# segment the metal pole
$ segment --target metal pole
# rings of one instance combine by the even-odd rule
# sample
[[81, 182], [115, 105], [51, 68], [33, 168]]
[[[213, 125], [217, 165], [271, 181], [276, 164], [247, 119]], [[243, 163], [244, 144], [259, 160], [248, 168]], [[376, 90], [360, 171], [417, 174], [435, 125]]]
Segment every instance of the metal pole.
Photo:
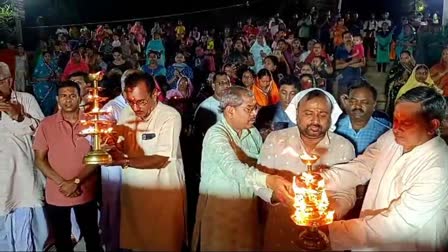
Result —
[[442, 20], [442, 24], [443, 26], [447, 26], [448, 24], [448, 0], [444, 0], [443, 3], [443, 9]]
[[24, 5], [23, 0], [14, 0], [13, 2], [13, 6], [15, 14], [15, 20], [16, 34], [17, 42], [22, 44], [23, 42], [22, 23], [22, 19], [24, 19], [25, 12], [24, 11]]
[[338, 12], [341, 13], [342, 4], [342, 0], [339, 0], [338, 3]]

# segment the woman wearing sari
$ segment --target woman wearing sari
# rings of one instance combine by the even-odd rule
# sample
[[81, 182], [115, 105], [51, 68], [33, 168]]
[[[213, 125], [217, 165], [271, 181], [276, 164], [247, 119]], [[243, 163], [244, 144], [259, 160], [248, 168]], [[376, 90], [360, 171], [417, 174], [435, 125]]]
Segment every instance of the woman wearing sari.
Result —
[[81, 56], [79, 52], [77, 51], [73, 51], [71, 55], [71, 56], [70, 60], [65, 68], [63, 73], [62, 78], [63, 81], [67, 80], [70, 75], [76, 72], [80, 72], [89, 73], [89, 67], [87, 63], [81, 60]]
[[398, 37], [397, 42], [396, 49], [396, 53], [397, 57], [400, 57], [402, 51], [409, 51], [412, 56], [413, 54], [415, 49], [416, 43], [416, 36], [412, 26], [408, 24], [404, 26]]
[[385, 90], [387, 98], [386, 103], [385, 111], [392, 119], [395, 103], [396, 98], [399, 91], [408, 80], [411, 75], [414, 68], [416, 64], [415, 61], [410, 52], [405, 50], [401, 52], [398, 60], [394, 64], [390, 70], [386, 83]]
[[252, 46], [250, 50], [251, 55], [252, 54], [255, 65], [253, 69], [256, 72], [260, 71], [263, 67], [263, 62], [264, 58], [272, 53], [272, 52], [271, 48], [267, 45], [264, 35], [260, 34], [259, 33], [256, 40]]
[[443, 91], [437, 87], [432, 79], [430, 74], [429, 69], [426, 65], [422, 64], [417, 64], [408, 80], [404, 86], [400, 89], [397, 95], [396, 100], [399, 98], [408, 91], [419, 86], [426, 86], [431, 87], [435, 89], [440, 93], [444, 92]]
[[157, 64], [165, 66], [165, 47], [162, 40], [159, 32], [155, 32], [153, 35], [153, 39], [148, 42], [145, 52], [146, 56], [150, 51], [155, 51], [159, 53], [160, 57]]
[[44, 52], [42, 57], [38, 61], [33, 73], [34, 84], [33, 87], [33, 91], [36, 98], [44, 115], [47, 116], [51, 115], [55, 112], [57, 91], [56, 83], [59, 77], [59, 70], [56, 63], [53, 60], [50, 52]]
[[442, 56], [440, 62], [432, 67], [430, 70], [431, 76], [437, 86], [443, 90], [443, 94], [446, 98], [448, 95], [448, 48], [445, 48], [442, 52]]
[[258, 106], [264, 107], [278, 103], [280, 99], [279, 92], [277, 85], [274, 81], [272, 75], [270, 71], [266, 69], [261, 69], [257, 75], [257, 80], [252, 87], [252, 91], [255, 97]]
[[167, 82], [170, 87], [174, 88], [179, 81], [182, 76], [186, 76], [188, 79], [192, 80], [193, 78], [193, 69], [185, 63], [186, 59], [184, 54], [182, 52], [178, 52], [175, 57], [175, 61], [172, 65], [167, 68], [166, 73]]

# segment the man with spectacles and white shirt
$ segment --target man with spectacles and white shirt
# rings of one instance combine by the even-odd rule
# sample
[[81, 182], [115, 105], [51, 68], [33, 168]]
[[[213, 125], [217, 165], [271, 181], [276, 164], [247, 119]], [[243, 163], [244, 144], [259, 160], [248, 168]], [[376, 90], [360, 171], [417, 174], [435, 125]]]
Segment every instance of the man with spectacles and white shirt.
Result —
[[0, 161], [0, 237], [0, 251], [24, 251], [43, 250], [48, 234], [47, 225], [43, 210], [43, 177], [34, 167], [34, 158], [32, 146], [32, 138], [39, 123], [44, 117], [37, 102], [33, 96], [27, 93], [12, 90], [13, 82], [9, 68], [4, 62], [0, 62]]
[[154, 79], [148, 75], [140, 72], [131, 74], [125, 79], [124, 96], [128, 106], [122, 112], [116, 128], [118, 135], [116, 147], [110, 151], [114, 161], [112, 165], [119, 165], [123, 167], [121, 191], [121, 209], [120, 248], [125, 249], [148, 251], [180, 251], [186, 238], [185, 213], [186, 208], [184, 174], [183, 165], [179, 142], [181, 127], [181, 116], [175, 109], [159, 102], [157, 98], [158, 93]]

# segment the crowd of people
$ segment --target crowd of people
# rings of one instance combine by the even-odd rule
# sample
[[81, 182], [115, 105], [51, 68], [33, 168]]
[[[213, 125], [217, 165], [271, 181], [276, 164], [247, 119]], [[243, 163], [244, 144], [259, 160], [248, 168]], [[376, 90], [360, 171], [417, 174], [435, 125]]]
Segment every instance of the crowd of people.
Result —
[[[0, 223], [0, 249], [7, 251], [40, 251], [55, 245], [57, 251], [72, 251], [79, 240], [84, 240], [87, 251], [183, 251], [292, 251], [298, 249], [296, 243], [300, 229], [290, 219], [292, 204], [291, 185], [293, 176], [307, 170], [298, 158], [303, 152], [320, 156], [315, 169], [325, 180], [332, 207], [335, 211], [335, 221], [322, 229], [329, 237], [333, 250], [442, 250], [447, 248], [448, 174], [447, 146], [448, 40], [436, 15], [413, 15], [402, 17], [400, 23], [392, 23], [388, 13], [361, 20], [357, 13], [333, 14], [312, 8], [308, 13], [285, 20], [278, 13], [268, 20], [250, 18], [220, 31], [185, 25], [180, 19], [177, 24], [157, 22], [149, 29], [139, 23], [113, 27], [108, 25], [60, 27], [32, 53], [11, 42], [0, 54], [0, 151], [1, 166]], [[102, 166], [83, 164], [83, 158], [92, 149], [89, 139], [79, 134], [84, 128], [85, 112], [92, 110], [91, 73], [104, 72], [101, 87], [103, 119], [115, 123], [113, 133], [103, 140], [114, 162]], [[376, 62], [378, 72], [387, 73], [387, 82], [373, 85], [364, 78], [368, 62]], [[386, 105], [384, 111], [377, 110], [378, 85], [385, 85]], [[431, 55], [425, 53], [426, 48], [431, 48]]]

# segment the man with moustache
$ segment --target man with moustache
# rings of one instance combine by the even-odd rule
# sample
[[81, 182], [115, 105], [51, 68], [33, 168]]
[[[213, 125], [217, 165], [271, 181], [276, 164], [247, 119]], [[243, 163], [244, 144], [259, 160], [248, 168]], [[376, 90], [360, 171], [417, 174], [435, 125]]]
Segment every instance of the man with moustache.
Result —
[[349, 90], [348, 95], [342, 95], [341, 99], [347, 114], [340, 117], [336, 125], [336, 130], [335, 132], [351, 141], [355, 148], [356, 155], [362, 154], [367, 147], [378, 139], [383, 134], [390, 129], [391, 124], [387, 119], [375, 117], [372, 116], [376, 106], [377, 92], [375, 88], [365, 81], [360, 82], [360, 83], [350, 87]]
[[[306, 171], [306, 165], [301, 162], [299, 156], [306, 153], [316, 155], [320, 157], [315, 167], [317, 170], [319, 166], [330, 166], [335, 164], [348, 162], [355, 157], [353, 145], [346, 139], [332, 132], [337, 119], [342, 112], [333, 96], [325, 91], [317, 88], [313, 88], [302, 91], [295, 96], [286, 110], [286, 112], [292, 121], [297, 123], [297, 127], [290, 128], [272, 132], [267, 138], [262, 147], [258, 164], [271, 173], [281, 175], [292, 181], [292, 177]], [[292, 208], [281, 205], [269, 205], [267, 209], [267, 216], [265, 224], [263, 251], [294, 251], [298, 249], [294, 242], [300, 232], [290, 217]], [[336, 218], [342, 217], [353, 205], [354, 201], [350, 198], [348, 202], [337, 194], [330, 194], [334, 200], [333, 205], [338, 211]], [[276, 203], [276, 198], [272, 196], [272, 190], [260, 189], [256, 193], [267, 202]]]
[[[369, 145], [375, 142], [383, 134], [390, 129], [391, 124], [387, 119], [373, 116], [376, 106], [377, 92], [375, 88], [365, 81], [361, 81], [360, 83], [350, 87], [348, 95], [342, 95], [341, 100], [345, 108], [346, 114], [340, 117], [336, 125], [336, 133], [351, 141], [355, 148], [356, 155], [362, 154]], [[346, 218], [358, 217], [360, 212], [365, 193], [367, 189], [368, 184], [356, 186], [357, 200], [353, 209], [347, 214]]]
[[136, 72], [126, 76], [123, 94], [127, 105], [121, 112], [116, 131], [118, 136], [117, 145], [110, 152], [114, 161], [112, 165], [119, 165], [123, 167], [121, 191], [120, 248], [141, 251], [180, 251], [185, 241], [186, 236], [185, 215], [186, 211], [184, 168], [179, 139], [181, 128], [181, 116], [175, 109], [158, 101], [158, 91], [153, 77], [142, 72]]
[[34, 141], [35, 159], [35, 165], [40, 169], [47, 179], [45, 190], [46, 194], [46, 203], [47, 217], [50, 224], [54, 229], [56, 247], [57, 251], [73, 251], [71, 236], [71, 226], [70, 213], [73, 208], [77, 222], [86, 243], [86, 251], [102, 251], [100, 243], [97, 221], [98, 212], [96, 198], [96, 189], [97, 177], [95, 172], [97, 165], [83, 165], [83, 158], [92, 149], [87, 139], [79, 134], [84, 128], [80, 121], [84, 118], [79, 106], [81, 101], [80, 87], [75, 81], [66, 81], [58, 84], [58, 103], [60, 110], [55, 114], [44, 119], [39, 126]]
[[200, 192], [192, 247], [192, 251], [256, 251], [260, 250], [257, 203], [255, 193], [257, 189], [263, 188], [273, 190], [276, 198], [282, 199], [289, 195], [288, 191], [291, 187], [291, 182], [287, 181], [279, 176], [269, 175], [260, 171], [255, 168], [262, 142], [261, 135], [253, 125], [257, 114], [257, 107], [255, 98], [251, 90], [238, 86], [233, 86], [223, 94], [220, 105], [223, 112], [223, 119], [214, 125], [207, 131], [203, 144], [201, 167], [201, 173]]
[[[428, 87], [417, 87], [407, 92], [397, 100], [394, 115], [393, 129], [384, 134], [361, 155], [349, 163], [336, 165], [321, 173], [325, 180], [327, 190], [341, 191], [371, 181], [362, 208], [360, 217], [346, 221], [336, 221], [322, 230], [329, 233], [331, 249], [338, 251], [344, 250], [397, 251], [446, 251], [448, 243], [447, 211], [448, 207], [448, 148], [443, 139], [438, 136], [438, 130], [445, 116], [446, 104], [444, 98], [433, 89]], [[349, 193], [346, 197], [353, 198]]]

